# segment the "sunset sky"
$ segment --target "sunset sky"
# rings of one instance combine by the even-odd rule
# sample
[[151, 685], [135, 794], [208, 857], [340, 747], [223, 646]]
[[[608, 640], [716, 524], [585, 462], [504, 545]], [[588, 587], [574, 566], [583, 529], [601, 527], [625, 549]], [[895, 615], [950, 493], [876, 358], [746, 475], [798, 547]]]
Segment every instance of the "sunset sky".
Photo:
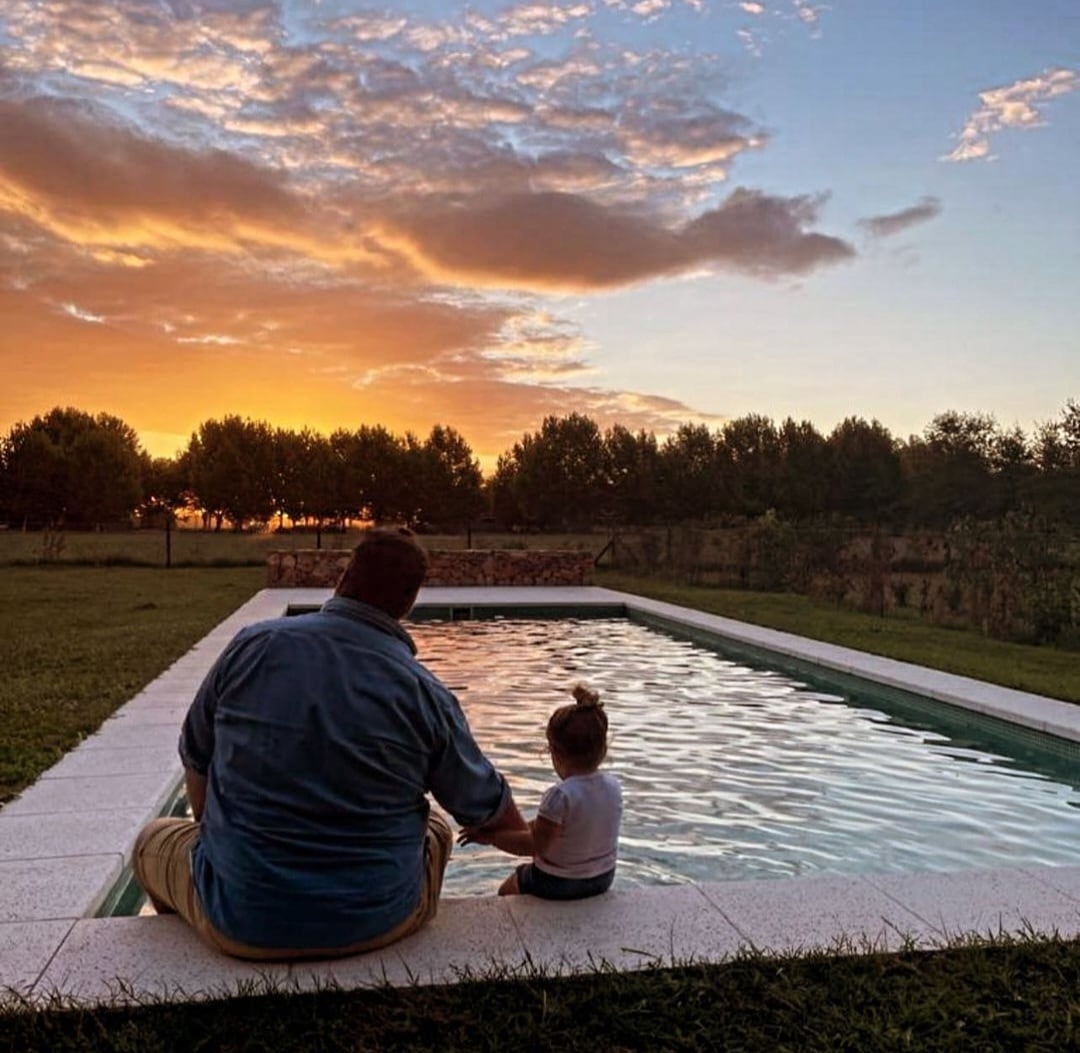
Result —
[[825, 432], [850, 413], [876, 418], [903, 438], [945, 409], [980, 410], [1028, 430], [1080, 395], [1080, 10], [1078, 0], [743, 0], [564, 0], [554, 3], [412, 2], [378, 6], [318, 0], [1, 0], [0, 14], [0, 429], [61, 404], [122, 416], [153, 454], [173, 455], [202, 420], [230, 413], [323, 431], [376, 423], [425, 436], [435, 422], [457, 427], [486, 463], [549, 415], [574, 412], [663, 434], [685, 421], [721, 422], [751, 412], [810, 419]]

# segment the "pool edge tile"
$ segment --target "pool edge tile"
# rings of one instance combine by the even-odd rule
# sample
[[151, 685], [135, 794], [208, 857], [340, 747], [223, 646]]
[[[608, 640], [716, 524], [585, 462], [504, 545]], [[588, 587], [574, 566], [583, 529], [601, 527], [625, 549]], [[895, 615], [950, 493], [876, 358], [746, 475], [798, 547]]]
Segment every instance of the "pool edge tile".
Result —
[[6, 948], [0, 959], [0, 1007], [14, 994], [15, 998], [27, 998], [76, 923], [74, 919], [0, 922], [0, 945]]
[[77, 921], [32, 989], [31, 999], [44, 1003], [56, 997], [72, 1004], [87, 1005], [151, 998], [187, 1001], [249, 993], [252, 986], [264, 985], [269, 990], [287, 988], [289, 968], [284, 964], [242, 962], [208, 948], [178, 916], [154, 916], [149, 917], [84, 919]]
[[578, 973], [606, 967], [624, 970], [726, 960], [738, 952], [742, 941], [741, 935], [696, 883], [667, 886], [637, 886], [615, 889], [592, 899], [559, 902], [541, 900], [528, 896], [505, 897], [532, 963], [543, 970]]
[[44, 921], [85, 918], [99, 908], [122, 873], [124, 858], [118, 853], [107, 852], [84, 855], [70, 855], [47, 858], [11, 860], [0, 862], [0, 921]]
[[449, 897], [441, 901], [435, 918], [416, 933], [383, 949], [345, 958], [292, 964], [289, 983], [299, 990], [308, 991], [328, 987], [351, 989], [383, 985], [404, 986], [453, 983], [468, 979], [515, 974], [526, 966], [528, 955], [505, 897]]
[[867, 882], [861, 875], [825, 875], [808, 877], [701, 883], [702, 891], [743, 937], [748, 950], [768, 954], [828, 952], [851, 954], [898, 950], [921, 942], [931, 935], [929, 923]]
[[1080, 934], [1080, 903], [1042, 881], [1032, 881], [1039, 869], [1017, 867], [904, 874], [865, 874], [865, 880], [900, 905], [924, 918], [941, 946], [955, 940], [1019, 937], [1029, 935], [1073, 937]]
[[27, 815], [0, 815], [0, 862], [14, 862], [47, 859], [58, 860], [74, 856], [107, 855], [117, 854], [127, 859], [139, 831], [146, 821], [141, 809], [86, 811], [77, 814]]

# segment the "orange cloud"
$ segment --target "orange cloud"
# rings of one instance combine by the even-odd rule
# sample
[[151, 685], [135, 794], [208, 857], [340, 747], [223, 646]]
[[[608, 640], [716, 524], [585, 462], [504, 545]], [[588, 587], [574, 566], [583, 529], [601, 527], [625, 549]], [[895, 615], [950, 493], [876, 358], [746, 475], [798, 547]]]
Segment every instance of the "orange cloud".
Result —
[[39, 98], [22, 103], [0, 100], [0, 209], [27, 219], [70, 243], [108, 250], [154, 251], [197, 250], [237, 254], [252, 247], [297, 252], [332, 263], [375, 259], [356, 239], [321, 236], [309, 206], [281, 175], [223, 150], [196, 151], [147, 137], [74, 103]]
[[605, 421], [666, 430], [700, 415], [681, 403], [644, 394], [577, 388], [563, 382], [584, 369], [573, 329], [555, 319], [481, 301], [477, 298], [435, 299], [416, 293], [366, 287], [348, 279], [314, 285], [236, 265], [215, 265], [211, 282], [199, 260], [165, 260], [144, 269], [105, 266], [56, 242], [37, 246], [37, 263], [27, 288], [14, 281], [26, 265], [21, 252], [0, 253], [0, 369], [7, 380], [0, 392], [0, 428], [62, 403], [115, 413], [153, 438], [156, 453], [171, 454], [204, 419], [233, 412], [290, 427], [311, 426], [324, 431], [371, 422], [424, 434], [436, 422], [454, 424], [488, 463], [547, 414], [578, 410]]
[[957, 146], [940, 160], [950, 162], [964, 162], [974, 160], [993, 160], [990, 150], [990, 136], [1005, 128], [1032, 128], [1043, 124], [1042, 107], [1048, 100], [1080, 89], [1080, 73], [1073, 69], [1057, 68], [1032, 77], [1016, 81], [1011, 84], [979, 92], [980, 107], [968, 119], [958, 136]]

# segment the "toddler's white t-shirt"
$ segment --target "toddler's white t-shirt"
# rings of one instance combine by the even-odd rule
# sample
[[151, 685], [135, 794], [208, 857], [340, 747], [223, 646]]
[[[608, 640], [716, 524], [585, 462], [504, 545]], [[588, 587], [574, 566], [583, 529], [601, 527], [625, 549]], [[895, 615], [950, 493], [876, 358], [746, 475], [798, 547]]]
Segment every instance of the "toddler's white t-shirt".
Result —
[[559, 831], [543, 855], [537, 855], [533, 861], [545, 872], [566, 878], [588, 878], [598, 876], [612, 869], [616, 864], [618, 836], [622, 812], [621, 785], [616, 777], [605, 772], [597, 771], [584, 775], [573, 775], [548, 789], [542, 797], [537, 814], [560, 826]]

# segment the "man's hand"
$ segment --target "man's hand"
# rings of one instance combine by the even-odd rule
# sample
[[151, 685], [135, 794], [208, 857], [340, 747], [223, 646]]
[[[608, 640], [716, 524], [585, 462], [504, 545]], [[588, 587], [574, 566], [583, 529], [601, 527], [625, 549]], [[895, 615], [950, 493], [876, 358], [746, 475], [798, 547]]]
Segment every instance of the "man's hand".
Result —
[[487, 845], [491, 844], [493, 835], [490, 831], [486, 831], [480, 827], [465, 827], [458, 833], [457, 842], [460, 845], [474, 844], [472, 843]]
[[491, 845], [510, 854], [524, 856], [532, 856], [536, 850], [532, 831], [536, 822], [548, 822], [544, 820], [537, 820], [532, 823], [523, 823], [522, 827], [493, 826], [479, 827], [466, 827], [461, 830], [457, 839], [459, 846], [473, 843]]
[[503, 810], [490, 822], [482, 826], [465, 826], [460, 832], [457, 839], [458, 845], [475, 844], [491, 845], [514, 854], [531, 854], [531, 841], [530, 824], [524, 819], [511, 795]]

